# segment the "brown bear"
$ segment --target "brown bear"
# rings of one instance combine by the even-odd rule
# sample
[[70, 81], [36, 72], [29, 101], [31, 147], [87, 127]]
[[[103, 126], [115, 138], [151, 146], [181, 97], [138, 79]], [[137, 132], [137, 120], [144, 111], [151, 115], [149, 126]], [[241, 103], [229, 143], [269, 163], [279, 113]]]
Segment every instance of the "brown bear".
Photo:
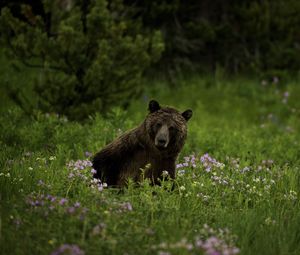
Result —
[[[170, 178], [175, 179], [175, 162], [185, 142], [187, 134], [187, 122], [192, 116], [192, 110], [187, 110], [182, 113], [175, 109], [170, 107], [161, 107], [157, 101], [151, 100], [149, 103], [149, 113], [144, 121], [137, 127], [125, 133], [106, 146], [94, 156], [92, 161], [93, 167], [96, 171], [93, 178], [98, 178], [109, 186], [125, 186], [129, 178], [136, 182], [140, 182], [142, 177], [151, 179], [152, 184], [159, 184], [163, 171], [167, 171]], [[141, 169], [146, 169], [143, 174]]]

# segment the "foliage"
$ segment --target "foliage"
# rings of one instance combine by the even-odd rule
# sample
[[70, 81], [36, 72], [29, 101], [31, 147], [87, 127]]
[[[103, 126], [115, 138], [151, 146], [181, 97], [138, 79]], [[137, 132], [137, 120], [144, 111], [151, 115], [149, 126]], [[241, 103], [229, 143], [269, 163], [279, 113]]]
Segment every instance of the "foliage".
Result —
[[128, 111], [117, 110], [108, 120], [98, 116], [81, 125], [58, 115], [41, 114], [34, 120], [27, 117], [16, 108], [6, 109], [0, 117], [1, 128], [0, 143], [2, 149], [0, 153], [0, 236], [1, 254], [64, 254], [100, 254], [237, 254], [240, 249], [240, 254], [299, 254], [300, 205], [299, 200], [300, 188], [299, 161], [300, 121], [299, 87], [297, 81], [282, 83], [249, 81], [244, 79], [231, 81], [196, 78], [182, 81], [176, 91], [163, 84], [152, 85], [153, 92], [146, 95], [180, 109], [193, 108], [194, 115], [189, 124], [188, 140], [178, 161], [175, 189], [171, 191], [172, 183], [165, 180], [161, 186], [150, 186], [146, 179], [138, 188], [131, 183], [125, 190], [108, 189], [92, 182], [89, 157], [116, 136], [141, 122], [147, 111], [147, 102], [143, 100], [134, 101]]
[[159, 67], [165, 71], [179, 71], [183, 68], [189, 70], [195, 66], [205, 71], [213, 71], [220, 67], [232, 73], [253, 71], [260, 72], [287, 70], [294, 72], [299, 71], [300, 61], [300, 53], [298, 28], [300, 24], [300, 18], [297, 14], [300, 10], [300, 4], [299, 0], [245, 1], [238, 1], [234, 0], [226, 1], [200, 1], [194, 0], [178, 1], [134, 1], [126, 0], [127, 5], [135, 4], [139, 11], [139, 15], [146, 27], [161, 29], [166, 46]]
[[[27, 66], [41, 69], [35, 80], [34, 90], [38, 96], [37, 101], [38, 108], [45, 112], [57, 113], [66, 115], [73, 119], [82, 119], [96, 112], [106, 113], [114, 105], [124, 106], [128, 105], [130, 99], [140, 94], [142, 88], [141, 79], [143, 73], [150, 63], [158, 59], [163, 48], [160, 33], [156, 31], [150, 33], [143, 31], [139, 22], [130, 20], [131, 11], [128, 15], [121, 2], [117, 0], [113, 1], [100, 0], [96, 1], [71, 1], [66, 6], [60, 1], [44, 1], [43, 3], [43, 15], [35, 15], [30, 5], [23, 5], [21, 18], [15, 17], [7, 6], [1, 10], [0, 25], [1, 42], [8, 50], [9, 56]], [[27, 102], [20, 95], [18, 88], [10, 94], [24, 109], [30, 112], [36, 105], [32, 102]]]

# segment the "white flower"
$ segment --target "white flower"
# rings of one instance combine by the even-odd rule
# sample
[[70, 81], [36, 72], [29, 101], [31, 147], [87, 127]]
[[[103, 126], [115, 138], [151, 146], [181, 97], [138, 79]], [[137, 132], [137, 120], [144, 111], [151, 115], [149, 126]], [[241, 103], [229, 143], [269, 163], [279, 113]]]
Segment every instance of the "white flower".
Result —
[[162, 176], [165, 177], [169, 175], [168, 171], [164, 170], [162, 173]]
[[185, 191], [186, 190], [185, 186], [181, 186], [179, 189], [182, 191]]
[[178, 173], [179, 176], [181, 176], [185, 174], [185, 170], [179, 170]]
[[55, 160], [56, 158], [56, 156], [50, 156], [49, 159], [51, 161]]

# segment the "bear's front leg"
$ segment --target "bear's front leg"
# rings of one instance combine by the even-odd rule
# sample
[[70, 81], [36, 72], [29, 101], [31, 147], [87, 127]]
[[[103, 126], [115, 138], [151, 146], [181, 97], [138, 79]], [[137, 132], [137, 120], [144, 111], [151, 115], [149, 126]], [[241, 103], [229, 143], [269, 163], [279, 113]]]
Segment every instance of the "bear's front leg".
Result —
[[165, 177], [164, 178], [167, 179], [175, 179], [175, 160], [177, 159], [171, 158], [165, 158], [155, 163], [153, 167], [153, 177], [152, 182], [153, 180], [154, 184], [160, 184], [161, 180], [163, 179], [164, 172], [165, 171], [169, 172], [167, 173], [169, 174]]

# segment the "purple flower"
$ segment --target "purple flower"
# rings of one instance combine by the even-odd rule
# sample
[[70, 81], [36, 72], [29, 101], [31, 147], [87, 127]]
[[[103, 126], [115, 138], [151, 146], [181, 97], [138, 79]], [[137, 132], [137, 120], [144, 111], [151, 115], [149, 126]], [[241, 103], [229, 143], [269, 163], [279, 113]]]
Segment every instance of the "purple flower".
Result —
[[74, 173], [71, 172], [68, 176], [69, 179], [71, 179], [75, 176]]
[[60, 205], [62, 205], [66, 204], [68, 200], [66, 198], [62, 198], [59, 202]]
[[38, 182], [38, 186], [44, 186], [46, 184], [42, 181], [44, 180], [39, 180]]
[[77, 245], [73, 244], [63, 244], [50, 254], [53, 255], [61, 255], [65, 254], [72, 255], [83, 255], [85, 254]]
[[75, 209], [76, 208], [80, 207], [80, 203], [78, 202], [77, 201], [74, 205]]
[[93, 154], [90, 152], [86, 151], [85, 154], [86, 157], [91, 157]]
[[219, 162], [215, 159], [211, 157], [209, 157], [211, 156], [208, 153], [204, 154], [204, 155], [200, 157], [200, 160], [205, 168], [206, 173], [207, 172], [210, 172], [213, 167], [216, 168], [218, 168], [223, 169], [225, 165], [224, 164]]
[[94, 227], [92, 231], [93, 236], [94, 235], [97, 235], [101, 233], [106, 227], [106, 224], [105, 223], [101, 223], [95, 226]]
[[121, 204], [121, 209], [125, 211], [127, 210], [128, 211], [132, 211], [133, 207], [132, 209], [132, 206], [130, 202], [126, 202]]
[[69, 214], [73, 214], [75, 211], [75, 207], [69, 207], [68, 206], [67, 211]]
[[177, 168], [182, 168], [183, 166], [183, 164], [179, 163], [181, 164], [177, 164], [176, 167]]
[[283, 96], [286, 98], [288, 98], [290, 94], [289, 93], [287, 90], [286, 92], [284, 92]]
[[274, 78], [273, 76], [273, 83], [276, 84], [279, 82], [279, 78], [275, 76]]
[[166, 251], [160, 251], [159, 250], [158, 255], [171, 255], [171, 253]]

